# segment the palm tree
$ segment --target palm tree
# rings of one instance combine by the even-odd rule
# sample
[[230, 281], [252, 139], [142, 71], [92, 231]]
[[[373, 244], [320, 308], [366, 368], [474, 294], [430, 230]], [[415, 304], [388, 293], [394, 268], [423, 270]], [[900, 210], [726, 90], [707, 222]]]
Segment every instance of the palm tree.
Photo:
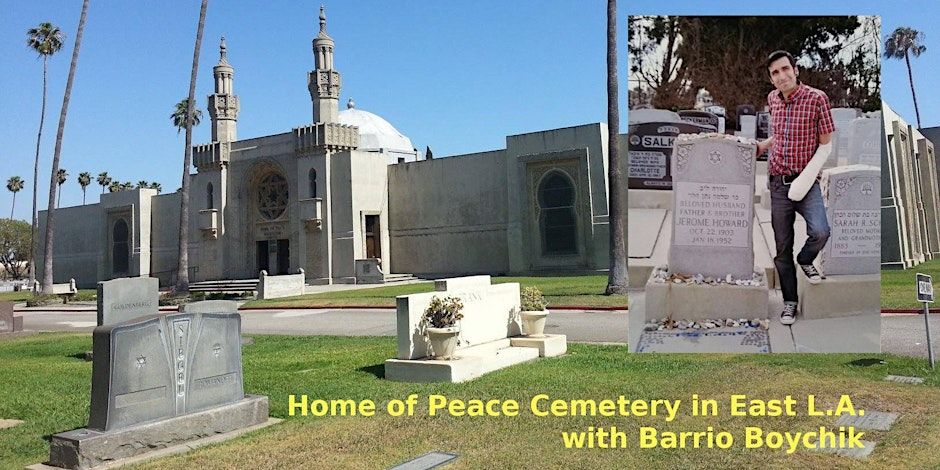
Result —
[[122, 184], [118, 181], [110, 181], [108, 185], [109, 187], [109, 192], [113, 193], [114, 192], [121, 191], [122, 189]]
[[157, 182], [154, 182], [150, 184], [150, 188], [156, 190], [159, 195], [162, 191], [162, 186], [161, 184]]
[[45, 232], [44, 255], [44, 268], [42, 290], [44, 294], [52, 294], [53, 274], [53, 244], [55, 213], [55, 194], [65, 125], [78, 58], [89, 4], [89, 0], [84, 0], [74, 45], [58, 126], [51, 176]]
[[27, 46], [35, 51], [43, 60], [43, 87], [41, 111], [34, 164], [32, 215], [32, 225], [30, 233], [29, 285], [33, 285], [36, 276], [35, 267], [35, 260], [38, 220], [38, 173], [40, 145], [45, 114], [47, 91], [47, 81], [48, 59], [62, 48], [64, 36], [59, 28], [48, 22], [43, 22], [38, 27], [27, 30]]
[[56, 174], [58, 189], [57, 199], [56, 203], [56, 207], [58, 207], [60, 203], [61, 189], [62, 185], [66, 182], [68, 175], [67, 171], [65, 169], [59, 168]]
[[[185, 129], [186, 125], [184, 118], [189, 108], [189, 102], [188, 98], [185, 98], [175, 105], [174, 111], [170, 116], [174, 126], [178, 129], [178, 134]], [[191, 112], [192, 118], [192, 125], [196, 126], [200, 124], [202, 116], [202, 111], [195, 107], [195, 101], [194, 106]]]
[[150, 183], [149, 182], [144, 180], [141, 180], [137, 183], [136, 188], [140, 189], [141, 188], [148, 188], [150, 187]]
[[13, 213], [15, 206], [15, 201], [16, 193], [20, 191], [23, 187], [24, 183], [20, 176], [13, 176], [8, 179], [6, 188], [13, 193], [13, 200], [11, 208], [11, 214], [10, 219], [13, 220]]
[[618, 151], [619, 115], [616, 33], [616, 0], [608, 0], [607, 17], [607, 79], [608, 101], [607, 105], [608, 123], [608, 186], [609, 209], [608, 207], [610, 264], [608, 283], [605, 291], [606, 295], [615, 294], [625, 294], [628, 286], [628, 271], [626, 261], [626, 243], [625, 238], [626, 212], [624, 208], [624, 193], [621, 182], [620, 156]]
[[192, 128], [196, 117], [194, 111], [195, 93], [198, 65], [208, 0], [202, 0], [196, 36], [187, 102], [187, 109], [183, 115], [182, 123], [185, 127], [184, 165], [182, 175], [181, 200], [177, 277], [177, 282], [172, 291], [177, 295], [188, 294], [189, 288], [188, 263], [189, 228], [189, 201], [190, 173], [192, 154]]
[[920, 130], [921, 124], [918, 106], [913, 82], [910, 55], [917, 57], [926, 51], [926, 47], [922, 42], [924, 37], [923, 33], [908, 27], [897, 27], [893, 33], [886, 38], [884, 44], [885, 48], [884, 53], [884, 58], [904, 59], [906, 63], [918, 127]]
[[96, 179], [98, 185], [102, 186], [102, 194], [104, 193], [106, 188], [112, 183], [112, 179], [107, 172], [100, 172]]
[[86, 189], [91, 183], [91, 174], [87, 172], [82, 172], [78, 177], [78, 183], [80, 184], [83, 194], [83, 205], [85, 205], [86, 193]]

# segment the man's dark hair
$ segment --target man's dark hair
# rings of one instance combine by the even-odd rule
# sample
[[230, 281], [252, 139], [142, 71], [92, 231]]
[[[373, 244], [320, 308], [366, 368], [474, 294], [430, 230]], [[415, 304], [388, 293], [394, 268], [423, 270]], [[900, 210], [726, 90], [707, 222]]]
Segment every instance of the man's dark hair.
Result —
[[793, 56], [788, 52], [784, 50], [778, 50], [773, 52], [769, 55], [765, 65], [765, 68], [769, 69], [771, 64], [781, 58], [786, 57], [790, 63], [791, 67], [796, 67], [796, 62]]

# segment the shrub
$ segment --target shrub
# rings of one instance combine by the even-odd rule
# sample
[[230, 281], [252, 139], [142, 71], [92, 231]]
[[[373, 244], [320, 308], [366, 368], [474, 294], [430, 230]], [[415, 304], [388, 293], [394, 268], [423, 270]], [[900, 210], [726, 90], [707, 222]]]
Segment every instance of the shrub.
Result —
[[536, 287], [526, 287], [522, 289], [521, 296], [521, 311], [542, 311], [546, 309], [547, 304], [541, 291]]
[[455, 326], [458, 321], [463, 318], [462, 311], [463, 305], [460, 299], [455, 297], [448, 297], [441, 299], [434, 295], [428, 307], [425, 311], [423, 319], [425, 323], [425, 327], [446, 328]]

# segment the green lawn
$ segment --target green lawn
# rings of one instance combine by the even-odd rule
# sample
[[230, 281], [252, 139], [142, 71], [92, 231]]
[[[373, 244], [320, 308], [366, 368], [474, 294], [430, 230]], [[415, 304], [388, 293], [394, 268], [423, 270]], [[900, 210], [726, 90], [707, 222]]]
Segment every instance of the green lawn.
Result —
[[940, 285], [940, 259], [928, 261], [913, 268], [902, 270], [881, 270], [881, 298], [882, 308], [909, 308], [922, 309], [924, 305], [916, 300], [916, 273], [928, 274], [934, 277], [934, 286]]
[[[32, 291], [20, 291], [18, 292], [4, 292], [0, 293], [0, 301], [25, 302], [34, 296], [33, 295]], [[95, 300], [97, 293], [96, 289], [79, 289], [73, 300], [78, 300], [82, 301]]]
[[[882, 354], [770, 355], [727, 355], [629, 354], [624, 347], [573, 344], [568, 355], [515, 366], [464, 384], [409, 384], [384, 381], [383, 361], [395, 354], [395, 338], [284, 337], [255, 336], [255, 343], [244, 348], [245, 392], [269, 396], [272, 416], [286, 419], [280, 424], [225, 443], [136, 467], [151, 469], [308, 468], [386, 468], [432, 450], [455, 452], [461, 456], [452, 468], [598, 468], [940, 468], [940, 407], [940, 372], [926, 370], [925, 361]], [[639, 449], [633, 442], [625, 449], [565, 450], [560, 432], [584, 430], [589, 426], [615, 426], [633, 435], [640, 425], [673, 431], [728, 430], [738, 438], [745, 426], [760, 426], [768, 430], [805, 431], [834, 423], [834, 418], [820, 417], [690, 417], [686, 412], [670, 423], [654, 417], [537, 417], [526, 411], [530, 398], [541, 393], [560, 399], [605, 399], [623, 395], [629, 399], [680, 399], [687, 403], [692, 394], [725, 402], [732, 393], [767, 399], [815, 394], [824, 406], [832, 406], [841, 394], [850, 394], [856, 406], [902, 414], [890, 432], [867, 432], [863, 439], [879, 442], [874, 453], [866, 462], [802, 450], [790, 455], [781, 450], [743, 449], [738, 440], [732, 449]], [[47, 435], [84, 426], [88, 417], [91, 365], [78, 357], [92, 345], [88, 334], [43, 334], [0, 341], [0, 418], [24, 419], [24, 425], [0, 431], [0, 468], [19, 468], [48, 458]], [[516, 399], [524, 410], [518, 417], [427, 417], [422, 404], [416, 417], [390, 418], [383, 411], [372, 417], [291, 417], [287, 415], [288, 394], [306, 394], [311, 399], [372, 399], [382, 411], [389, 399], [403, 399], [414, 392], [424, 404], [431, 393], [459, 399]], [[926, 376], [928, 385], [905, 385], [882, 381], [886, 374]], [[856, 359], [877, 358], [885, 361], [867, 367], [852, 364]]]
[[[626, 296], [607, 296], [602, 294], [607, 284], [607, 275], [592, 275], [590, 276], [526, 277], [493, 277], [493, 283], [519, 282], [521, 287], [534, 286], [540, 288], [545, 296], [550, 308], [555, 306], [621, 307], [626, 309], [627, 301]], [[323, 293], [278, 299], [249, 301], [244, 307], [266, 307], [270, 308], [303, 307], [362, 306], [395, 307], [395, 296], [434, 291], [432, 282], [378, 287]]]

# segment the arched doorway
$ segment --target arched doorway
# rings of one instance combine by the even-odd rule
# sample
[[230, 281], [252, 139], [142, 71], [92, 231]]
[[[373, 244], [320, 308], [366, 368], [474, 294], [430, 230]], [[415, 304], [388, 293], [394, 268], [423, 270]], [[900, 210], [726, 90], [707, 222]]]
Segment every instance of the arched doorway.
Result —
[[574, 184], [566, 174], [560, 171], [552, 171], [543, 177], [538, 186], [537, 195], [539, 210], [539, 230], [541, 239], [542, 255], [564, 255], [577, 254], [578, 250], [577, 229], [576, 198]]
[[116, 275], [123, 274], [127, 274], [129, 270], [129, 228], [127, 222], [123, 219], [118, 219], [114, 224], [112, 228], [112, 250], [111, 254], [112, 266], [112, 273]]

